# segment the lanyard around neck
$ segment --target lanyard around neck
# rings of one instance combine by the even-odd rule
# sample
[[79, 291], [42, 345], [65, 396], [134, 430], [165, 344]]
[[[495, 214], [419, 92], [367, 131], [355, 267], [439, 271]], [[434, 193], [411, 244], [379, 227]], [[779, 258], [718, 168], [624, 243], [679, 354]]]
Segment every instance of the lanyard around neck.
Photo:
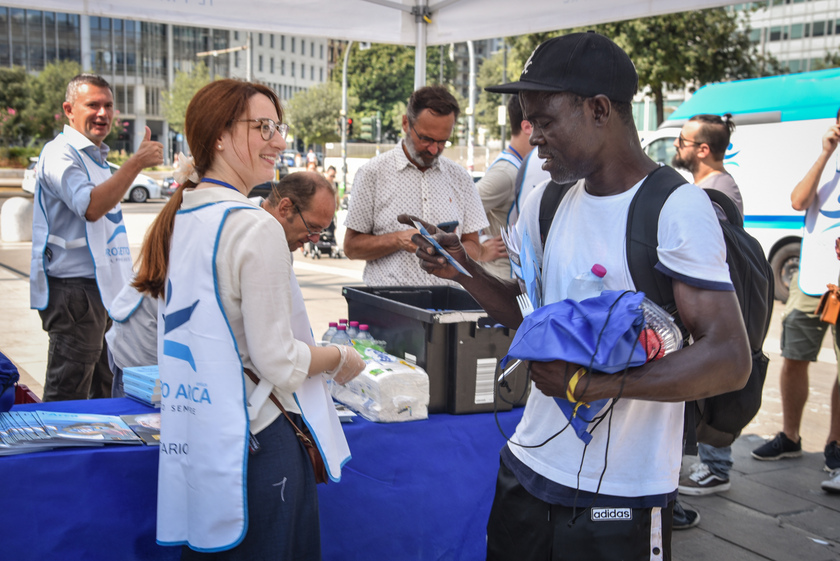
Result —
[[230, 184], [226, 182], [209, 178], [204, 178], [200, 181], [215, 184], [221, 186], [226, 187], [235, 191], [240, 192], [237, 188]]
[[520, 162], [523, 161], [523, 157], [519, 154], [517, 150], [515, 150], [512, 146], [508, 146], [506, 149], [512, 152], [518, 158]]

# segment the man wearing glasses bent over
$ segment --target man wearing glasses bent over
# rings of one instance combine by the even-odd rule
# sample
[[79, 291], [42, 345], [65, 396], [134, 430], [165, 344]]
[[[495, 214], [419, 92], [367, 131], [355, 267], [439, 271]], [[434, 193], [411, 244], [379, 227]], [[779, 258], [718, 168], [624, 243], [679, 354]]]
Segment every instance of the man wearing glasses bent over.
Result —
[[456, 229], [466, 250], [474, 259], [479, 259], [482, 250], [477, 232], [488, 225], [480, 198], [473, 182], [466, 170], [441, 154], [452, 132], [460, 110], [456, 99], [442, 86], [429, 86], [417, 90], [411, 96], [401, 125], [405, 136], [394, 149], [372, 159], [358, 170], [354, 179], [346, 225], [344, 251], [348, 258], [367, 260], [363, 275], [365, 283], [370, 286], [419, 285], [444, 285], [453, 283], [428, 274], [421, 270], [414, 255], [416, 247], [410, 238], [419, 231], [397, 223], [397, 215], [411, 213], [433, 224], [457, 223]]

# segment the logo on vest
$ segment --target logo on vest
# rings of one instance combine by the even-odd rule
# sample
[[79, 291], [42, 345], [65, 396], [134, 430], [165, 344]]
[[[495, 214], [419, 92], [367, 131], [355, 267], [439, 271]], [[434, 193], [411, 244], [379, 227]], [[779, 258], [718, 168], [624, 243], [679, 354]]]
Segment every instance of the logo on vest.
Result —
[[[106, 256], [112, 258], [116, 257], [120, 258], [126, 258], [130, 259], [130, 250], [128, 246], [117, 246], [115, 247], [106, 247], [105, 252]], [[121, 259], [119, 260], [125, 260]]]
[[[164, 336], [189, 322], [193, 313], [200, 301], [201, 300], [197, 300], [189, 307], [163, 314], [164, 326]], [[163, 354], [177, 359], [186, 361], [191, 367], [194, 372], [196, 371], [195, 361], [189, 346], [164, 337]], [[171, 299], [173, 287], [170, 280], [167, 285], [166, 296], [166, 304], [168, 305]]]
[[185, 442], [179, 443], [166, 443], [160, 442], [160, 453], [167, 455], [188, 455], [189, 451], [189, 444]]
[[[130, 251], [127, 243], [127, 233], [125, 225], [122, 222], [122, 210], [104, 215], [106, 220], [115, 226], [111, 234], [106, 243], [105, 256], [116, 261], [131, 261]], [[124, 237], [115, 243], [113, 242], [121, 235]]]
[[110, 237], [107, 242], [107, 244], [110, 244], [119, 234], [123, 234], [127, 235], [126, 229], [124, 225], [119, 225], [114, 231]]
[[632, 520], [632, 508], [591, 508], [591, 520], [596, 522], [601, 521], [617, 521]]
[[[179, 384], [173, 397], [176, 400], [183, 399], [198, 404], [203, 403], [212, 404], [209, 392], [205, 384], [201, 384], [196, 386], [192, 386], [187, 384]], [[165, 382], [161, 384], [161, 398], [168, 398], [171, 394], [171, 388], [169, 384]]]

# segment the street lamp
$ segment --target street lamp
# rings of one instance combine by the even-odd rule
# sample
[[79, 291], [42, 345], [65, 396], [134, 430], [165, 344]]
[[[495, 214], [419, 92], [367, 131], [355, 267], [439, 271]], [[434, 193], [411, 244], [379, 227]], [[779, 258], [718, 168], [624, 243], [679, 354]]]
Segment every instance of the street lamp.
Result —
[[[214, 50], [196, 53], [196, 57], [202, 57], [211, 56], [216, 57], [221, 54], [225, 54], [238, 51], [250, 49], [251, 37], [251, 32], [246, 32], [246, 41], [244, 45], [237, 46], [224, 49]], [[246, 58], [246, 81], [251, 82], [252, 80], [252, 70], [250, 52]]]

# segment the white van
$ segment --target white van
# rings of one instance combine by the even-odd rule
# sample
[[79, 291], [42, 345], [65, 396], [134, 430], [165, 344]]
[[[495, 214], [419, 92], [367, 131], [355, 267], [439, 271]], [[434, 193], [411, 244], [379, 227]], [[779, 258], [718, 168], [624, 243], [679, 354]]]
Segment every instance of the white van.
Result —
[[[733, 114], [736, 128], [725, 156], [725, 168], [733, 176], [742, 194], [745, 213], [745, 227], [761, 244], [775, 273], [776, 297], [785, 302], [787, 298], [791, 276], [798, 268], [804, 213], [791, 208], [790, 195], [794, 187], [804, 176], [820, 154], [822, 137], [835, 120], [840, 106], [840, 68], [821, 71], [713, 84], [702, 87], [679, 107], [654, 133], [644, 138], [642, 144], [647, 154], [656, 161], [670, 164], [675, 154], [674, 142], [679, 135], [682, 125], [691, 117], [698, 114]], [[833, 177], [840, 168], [840, 161], [835, 153], [835, 165], [828, 164], [820, 185]], [[692, 175], [681, 170], [690, 182]]]

